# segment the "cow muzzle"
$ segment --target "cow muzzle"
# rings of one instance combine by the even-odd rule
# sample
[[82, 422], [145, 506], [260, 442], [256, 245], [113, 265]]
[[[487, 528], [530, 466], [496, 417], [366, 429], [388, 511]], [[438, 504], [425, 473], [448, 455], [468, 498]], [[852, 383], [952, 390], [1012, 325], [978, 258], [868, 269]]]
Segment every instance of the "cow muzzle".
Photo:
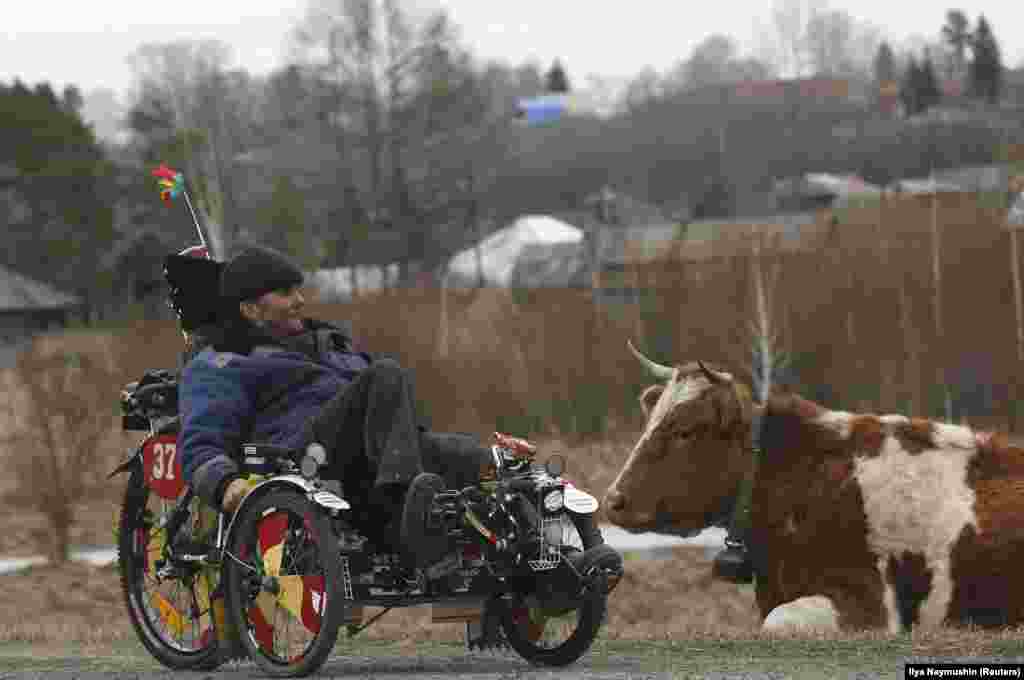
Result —
[[603, 505], [607, 517], [610, 522], [624, 529], [631, 531], [640, 531], [648, 529], [655, 521], [655, 512], [637, 512], [626, 495], [614, 488], [605, 493]]

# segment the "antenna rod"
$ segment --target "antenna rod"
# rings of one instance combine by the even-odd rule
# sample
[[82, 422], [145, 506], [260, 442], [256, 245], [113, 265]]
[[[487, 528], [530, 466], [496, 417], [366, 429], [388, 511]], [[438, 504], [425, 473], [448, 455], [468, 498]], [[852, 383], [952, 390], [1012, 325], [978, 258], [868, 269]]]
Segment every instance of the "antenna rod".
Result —
[[183, 192], [186, 203], [196, 227], [197, 232], [201, 242], [204, 247], [208, 247], [207, 243], [195, 211], [191, 201], [187, 187]]

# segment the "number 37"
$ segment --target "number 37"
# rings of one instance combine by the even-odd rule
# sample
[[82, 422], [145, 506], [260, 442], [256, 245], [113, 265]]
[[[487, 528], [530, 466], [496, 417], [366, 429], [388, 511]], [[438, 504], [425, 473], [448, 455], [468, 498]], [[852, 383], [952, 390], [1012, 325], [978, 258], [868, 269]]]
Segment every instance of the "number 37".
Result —
[[175, 468], [176, 444], [172, 443], [155, 443], [153, 450], [153, 454], [152, 479], [157, 480], [163, 479], [170, 480], [175, 479]]

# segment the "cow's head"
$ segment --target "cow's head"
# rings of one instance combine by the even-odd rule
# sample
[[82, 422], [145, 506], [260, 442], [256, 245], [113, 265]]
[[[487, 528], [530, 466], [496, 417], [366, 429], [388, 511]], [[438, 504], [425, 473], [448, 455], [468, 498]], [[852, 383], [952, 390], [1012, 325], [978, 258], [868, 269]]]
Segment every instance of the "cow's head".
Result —
[[645, 429], [619, 474], [606, 493], [604, 506], [610, 521], [630, 530], [685, 534], [702, 529], [731, 508], [743, 476], [750, 463], [749, 437], [753, 406], [748, 387], [734, 381], [731, 375], [699, 362], [672, 367], [660, 365], [643, 356], [629, 342], [629, 349], [658, 383], [646, 388], [640, 396], [640, 404], [647, 420]]

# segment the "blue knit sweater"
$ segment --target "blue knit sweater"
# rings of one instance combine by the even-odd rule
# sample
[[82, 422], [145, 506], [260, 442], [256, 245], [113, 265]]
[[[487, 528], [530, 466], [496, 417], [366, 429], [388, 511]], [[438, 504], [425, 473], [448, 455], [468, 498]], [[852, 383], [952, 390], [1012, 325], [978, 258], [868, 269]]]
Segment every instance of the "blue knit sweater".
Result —
[[[179, 389], [181, 424], [178, 447], [181, 454], [185, 481], [191, 485], [198, 495], [212, 505], [218, 505], [223, 482], [238, 474], [237, 457], [244, 442], [257, 442], [286, 447], [302, 447], [307, 424], [326, 402], [343, 390], [371, 361], [369, 354], [352, 352], [346, 343], [332, 343], [326, 347], [320, 342], [321, 351], [299, 352], [291, 342], [287, 347], [276, 344], [242, 348], [243, 352], [221, 351], [209, 346], [192, 359], [184, 369]], [[324, 325], [318, 330], [309, 330], [311, 347], [317, 346], [315, 333], [324, 334]]]

